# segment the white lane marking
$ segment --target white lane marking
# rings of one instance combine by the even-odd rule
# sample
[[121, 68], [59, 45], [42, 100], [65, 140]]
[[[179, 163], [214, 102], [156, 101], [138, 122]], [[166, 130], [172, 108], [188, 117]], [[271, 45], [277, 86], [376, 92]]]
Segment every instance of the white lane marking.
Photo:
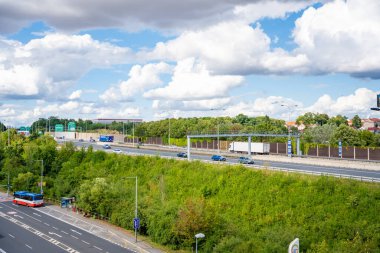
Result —
[[51, 237], [39, 231], [34, 228], [27, 225], [0, 211], [0, 217], [3, 218], [4, 218], [17, 225], [33, 233], [43, 239], [59, 247], [65, 251], [71, 253], [78, 253], [80, 252], [72, 248], [59, 241], [58, 241]]
[[6, 213], [12, 215], [13, 215], [17, 213], [18, 212], [11, 211]]
[[68, 233], [62, 230], [61, 231], [62, 233], [67, 234], [68, 234]]
[[22, 216], [15, 214], [14, 217], [18, 217], [22, 219], [24, 219]]
[[27, 244], [25, 244], [25, 246], [31, 249], [33, 248]]
[[[0, 205], [2, 205], [14, 210], [17, 210], [17, 212], [13, 212], [16, 214], [18, 212], [24, 214], [24, 216], [29, 217], [32, 219], [33, 219], [39, 222], [43, 222], [42, 221], [32, 216], [28, 215], [28, 214], [14, 208], [10, 206], [6, 205], [2, 203], [0, 203]], [[15, 206], [17, 206], [16, 204]]]
[[86, 244], [90, 244], [90, 243], [83, 240], [81, 240], [82, 242]]
[[53, 225], [52, 228], [58, 230], [58, 228], [54, 227]]
[[81, 235], [83, 234], [73, 229], [70, 229], [71, 231], [80, 235]]
[[76, 239], [80, 239], [78, 237], [71, 235], [70, 236]]
[[95, 248], [101, 251], [102, 251], [102, 249], [96, 246], [92, 246]]
[[50, 226], [48, 223], [44, 223], [45, 225]]
[[8, 234], [10, 237], [14, 238], [16, 237], [10, 234]]
[[62, 236], [53, 232], [48, 232], [49, 234], [59, 236], [57, 237], [62, 237]]
[[0, 253], [7, 253], [7, 252], [0, 248]]
[[35, 215], [39, 217], [40, 217], [42, 216], [36, 213], [32, 213]]

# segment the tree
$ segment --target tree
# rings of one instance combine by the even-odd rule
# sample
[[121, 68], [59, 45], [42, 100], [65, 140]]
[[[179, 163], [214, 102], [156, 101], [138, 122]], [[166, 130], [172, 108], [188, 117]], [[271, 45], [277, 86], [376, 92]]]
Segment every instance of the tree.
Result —
[[304, 133], [304, 138], [306, 142], [310, 142], [324, 144], [330, 142], [333, 137], [335, 132], [337, 128], [334, 124], [326, 124], [324, 125], [306, 129]]
[[346, 125], [347, 125], [347, 118], [346, 116], [338, 115], [334, 117], [332, 117], [330, 118], [327, 123], [334, 124], [339, 127], [339, 126], [343, 124]]
[[336, 130], [333, 137], [333, 141], [336, 143], [340, 140], [342, 141], [343, 145], [354, 146], [361, 146], [361, 141], [359, 137], [358, 131], [346, 125], [342, 124]]
[[352, 119], [352, 125], [355, 129], [359, 129], [362, 125], [361, 118], [357, 115], [355, 115]]

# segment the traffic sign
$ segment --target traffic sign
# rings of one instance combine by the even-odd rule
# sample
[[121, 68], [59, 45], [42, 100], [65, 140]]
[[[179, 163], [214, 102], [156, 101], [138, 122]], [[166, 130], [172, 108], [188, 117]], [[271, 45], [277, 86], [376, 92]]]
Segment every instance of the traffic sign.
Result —
[[338, 144], [339, 145], [338, 150], [340, 159], [341, 157], [342, 159], [342, 143], [340, 140]]
[[77, 131], [76, 130], [76, 123], [74, 122], [69, 122], [68, 125], [68, 131], [73, 132]]
[[133, 222], [134, 220], [134, 229], [138, 229], [140, 226], [140, 219], [138, 218], [134, 218]]
[[63, 132], [64, 130], [64, 128], [62, 124], [56, 124], [55, 127], [55, 132]]
[[292, 153], [292, 141], [289, 139], [287, 144], [288, 156], [291, 157]]

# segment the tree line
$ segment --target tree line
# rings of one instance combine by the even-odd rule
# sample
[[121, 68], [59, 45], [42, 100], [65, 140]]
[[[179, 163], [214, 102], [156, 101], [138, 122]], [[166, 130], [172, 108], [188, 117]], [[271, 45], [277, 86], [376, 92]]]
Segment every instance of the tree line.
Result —
[[[66, 124], [71, 121], [76, 122], [78, 131], [95, 131], [103, 133], [124, 133], [130, 136], [134, 135], [144, 139], [148, 137], [163, 137], [167, 141], [168, 137], [179, 139], [178, 143], [186, 143], [185, 138], [189, 134], [244, 133], [262, 133], [285, 134], [289, 131], [295, 134], [300, 134], [302, 143], [312, 144], [335, 145], [340, 141], [346, 146], [376, 147], [380, 147], [380, 135], [369, 131], [359, 129], [362, 125], [360, 117], [356, 114], [352, 119], [352, 126], [348, 126], [348, 118], [341, 115], [330, 117], [326, 114], [313, 113], [309, 112], [297, 117], [296, 122], [299, 125], [303, 124], [306, 128], [301, 132], [294, 126], [287, 128], [284, 120], [274, 119], [267, 116], [252, 117], [242, 114], [240, 114], [235, 117], [222, 117], [176, 118], [138, 123], [131, 123], [113, 122], [109, 124], [99, 123], [95, 123], [90, 120], [60, 119], [56, 117], [51, 117], [47, 119], [42, 118], [32, 124], [32, 129], [38, 129], [43, 131], [50, 121], [50, 126], [57, 124]], [[254, 138], [253, 141], [285, 142], [287, 138]], [[227, 140], [245, 140], [241, 138], [223, 138]]]

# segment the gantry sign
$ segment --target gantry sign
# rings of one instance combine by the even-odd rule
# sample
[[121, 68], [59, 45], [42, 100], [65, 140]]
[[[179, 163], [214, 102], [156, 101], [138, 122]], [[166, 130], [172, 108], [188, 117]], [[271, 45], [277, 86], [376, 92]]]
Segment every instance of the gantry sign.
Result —
[[251, 141], [252, 137], [288, 137], [289, 141], [292, 138], [296, 138], [296, 146], [297, 156], [301, 155], [300, 150], [300, 135], [296, 134], [270, 134], [250, 133], [241, 133], [239, 134], [213, 134], [193, 135], [187, 135], [187, 157], [190, 162], [191, 158], [191, 138], [205, 138], [236, 137], [248, 137], [248, 155], [251, 155]]

